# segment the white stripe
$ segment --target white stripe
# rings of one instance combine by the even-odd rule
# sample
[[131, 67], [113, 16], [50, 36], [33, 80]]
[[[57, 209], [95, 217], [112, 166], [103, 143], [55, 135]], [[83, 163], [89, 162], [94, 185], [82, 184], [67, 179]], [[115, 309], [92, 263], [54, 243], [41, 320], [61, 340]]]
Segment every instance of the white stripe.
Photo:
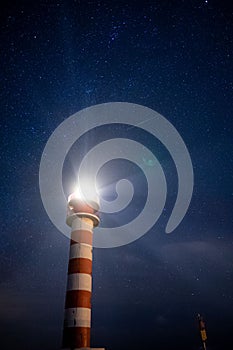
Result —
[[91, 291], [92, 285], [92, 280], [91, 275], [83, 273], [76, 273], [68, 275], [67, 287], [67, 291], [76, 290], [80, 290]]
[[87, 308], [68, 308], [70, 309], [65, 309], [65, 319], [64, 323], [65, 327], [91, 327], [91, 309]]
[[81, 230], [87, 230], [92, 232], [93, 228], [93, 223], [90, 219], [90, 224], [85, 221], [82, 219], [78, 217], [77, 217], [73, 220], [72, 225], [72, 231], [83, 229]]
[[77, 243], [70, 246], [70, 254], [69, 259], [78, 258], [86, 258], [92, 260], [92, 246], [84, 243]]

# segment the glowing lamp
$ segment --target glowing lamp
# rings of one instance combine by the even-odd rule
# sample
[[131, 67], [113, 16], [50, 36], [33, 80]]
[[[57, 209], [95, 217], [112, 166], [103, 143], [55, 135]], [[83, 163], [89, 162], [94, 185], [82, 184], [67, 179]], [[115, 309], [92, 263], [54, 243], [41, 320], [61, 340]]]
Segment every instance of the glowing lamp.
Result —
[[90, 187], [87, 191], [82, 190], [82, 192], [79, 186], [68, 198], [67, 215], [67, 219], [66, 221], [69, 226], [73, 225], [72, 224], [72, 220], [76, 217], [88, 217], [92, 219], [95, 227], [99, 224], [99, 219], [97, 215], [96, 215], [99, 209], [99, 199], [97, 194], [96, 191], [90, 191]]

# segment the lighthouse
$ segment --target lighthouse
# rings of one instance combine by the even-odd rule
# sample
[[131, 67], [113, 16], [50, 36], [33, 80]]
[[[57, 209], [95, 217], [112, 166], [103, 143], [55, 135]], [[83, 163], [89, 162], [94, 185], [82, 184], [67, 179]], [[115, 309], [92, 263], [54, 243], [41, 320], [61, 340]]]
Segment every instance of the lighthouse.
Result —
[[[90, 199], [84, 197], [79, 189], [68, 197], [67, 214], [66, 222], [71, 228], [70, 248], [68, 268], [68, 273], [66, 294], [65, 303], [64, 322], [62, 346], [62, 350], [95, 349], [90, 347], [91, 315], [92, 276], [92, 261], [93, 239], [93, 228], [97, 226], [100, 222], [98, 214], [99, 206], [98, 196], [94, 196]], [[97, 350], [104, 350], [104, 348], [94, 348]]]

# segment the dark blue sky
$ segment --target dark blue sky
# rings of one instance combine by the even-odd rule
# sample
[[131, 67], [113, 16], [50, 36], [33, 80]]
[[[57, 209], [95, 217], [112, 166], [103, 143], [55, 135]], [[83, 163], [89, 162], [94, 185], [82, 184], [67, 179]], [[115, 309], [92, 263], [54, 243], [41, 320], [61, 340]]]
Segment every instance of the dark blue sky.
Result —
[[[0, 101], [1, 183], [0, 299], [0, 345], [5, 350], [57, 350], [61, 342], [69, 242], [50, 222], [41, 202], [38, 181], [40, 159], [47, 140], [56, 127], [73, 113], [95, 104], [118, 101], [140, 104], [153, 109], [165, 116], [176, 128], [185, 141], [193, 162], [195, 181], [193, 198], [187, 214], [176, 230], [170, 236], [164, 233], [172, 201], [151, 231], [134, 243], [120, 248], [94, 250], [93, 310], [92, 346], [105, 346], [107, 350], [152, 349], [200, 349], [200, 341], [196, 318], [199, 311], [206, 319], [209, 350], [225, 349], [233, 346], [233, 311], [232, 160], [232, 59], [233, 39], [232, 16], [233, 7], [228, 1], [196, 0], [174, 1], [39, 1], [9, 1], [2, 4], [0, 14], [1, 27], [0, 36]], [[177, 190], [176, 172], [169, 156], [157, 142], [135, 130], [131, 137], [143, 142], [156, 154], [167, 176], [171, 197]], [[84, 139], [84, 146], [91, 147], [102, 134], [91, 134]], [[107, 132], [125, 135], [124, 127]]]

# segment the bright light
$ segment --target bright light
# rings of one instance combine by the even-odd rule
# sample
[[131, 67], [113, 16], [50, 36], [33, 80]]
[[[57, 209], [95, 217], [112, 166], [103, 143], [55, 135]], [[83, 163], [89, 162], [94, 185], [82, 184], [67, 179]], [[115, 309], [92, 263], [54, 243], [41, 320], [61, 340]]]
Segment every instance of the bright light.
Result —
[[82, 199], [84, 199], [81, 189], [77, 186], [74, 191], [75, 197]]
[[75, 188], [73, 193], [75, 194], [75, 197], [79, 198], [79, 199], [88, 203], [89, 202], [93, 202], [93, 201], [98, 203], [99, 202], [98, 195], [98, 190], [96, 184], [86, 178], [85, 180], [79, 180], [79, 182], [77, 186]]

